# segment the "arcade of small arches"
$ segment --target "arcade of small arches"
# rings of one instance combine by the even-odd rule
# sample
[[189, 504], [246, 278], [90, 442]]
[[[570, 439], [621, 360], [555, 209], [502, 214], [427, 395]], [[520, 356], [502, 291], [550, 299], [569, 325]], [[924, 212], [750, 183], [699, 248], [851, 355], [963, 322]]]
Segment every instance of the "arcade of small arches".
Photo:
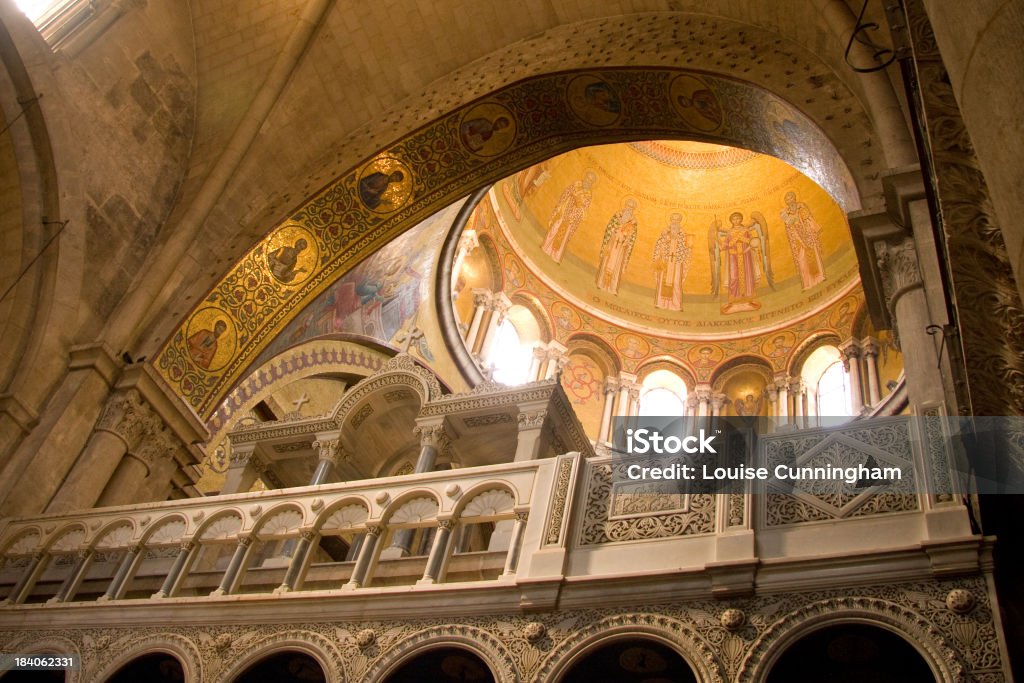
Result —
[[[429, 644], [398, 647], [392, 652], [380, 652], [377, 632], [371, 627], [346, 636], [343, 642], [332, 643], [311, 632], [292, 631], [284, 642], [258, 643], [248, 652], [238, 653], [233, 650], [234, 635], [225, 632], [213, 637], [218, 651], [234, 655], [225, 658], [219, 675], [206, 680], [222, 683], [270, 683], [284, 680], [314, 683], [338, 683], [353, 679], [346, 675], [344, 660], [350, 649], [377, 660], [365, 683], [511, 683], [522, 679], [508, 665], [508, 652], [493, 650], [488, 643], [466, 642], [453, 631], [449, 639], [436, 631]], [[776, 683], [824, 680], [849, 682], [870, 680], [882, 683], [945, 683], [944, 668], [911, 645], [908, 636], [888, 625], [868, 620], [852, 621], [841, 617], [799, 630], [762, 662], [755, 680]], [[545, 624], [530, 621], [522, 627], [527, 647], [541, 651], [545, 683], [588, 683], [607, 680], [618, 683], [693, 682], [719, 679], [707, 662], [694, 662], [697, 653], [685, 634], [648, 626], [629, 632], [612, 627], [597, 631], [568, 648], [566, 642], [553, 649]], [[9, 673], [6, 678], [16, 681], [127, 683], [144, 680], [156, 683], [177, 683], [199, 679], [206, 674], [195, 647], [175, 639], [162, 642], [158, 633], [140, 647], [132, 647], [92, 676], [82, 676], [79, 671], [54, 671], [36, 674], [31, 679], [23, 672]], [[43, 654], [74, 654], [66, 648], [48, 643], [38, 651]]]

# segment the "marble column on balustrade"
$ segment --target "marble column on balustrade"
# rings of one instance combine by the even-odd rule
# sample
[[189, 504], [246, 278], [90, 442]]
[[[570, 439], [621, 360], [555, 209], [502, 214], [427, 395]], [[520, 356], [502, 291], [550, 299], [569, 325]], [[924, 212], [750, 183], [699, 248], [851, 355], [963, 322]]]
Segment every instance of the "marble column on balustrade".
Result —
[[850, 339], [839, 345], [839, 349], [844, 367], [849, 376], [851, 397], [852, 411], [854, 415], [859, 415], [864, 407], [863, 389], [861, 375], [861, 350], [859, 344], [856, 340]]
[[465, 339], [466, 348], [471, 352], [476, 352], [480, 338], [480, 333], [491, 301], [493, 297], [493, 293], [485, 289], [477, 288], [472, 291], [474, 308], [470, 324]]
[[[413, 429], [414, 433], [419, 437], [420, 445], [420, 450], [414, 470], [415, 474], [430, 472], [435, 470], [437, 463], [438, 456], [445, 453], [450, 446], [450, 435], [441, 417], [419, 422]], [[415, 535], [415, 529], [398, 529], [392, 536], [390, 545], [381, 552], [381, 557], [385, 559], [409, 556], [412, 549], [412, 542]]]
[[602, 411], [602, 420], [598, 438], [598, 442], [605, 443], [611, 442], [613, 438], [613, 428], [614, 410], [617, 399], [619, 388], [619, 380], [615, 377], [610, 376], [605, 378], [602, 387], [603, 406]]
[[488, 311], [477, 341], [478, 356], [485, 365], [489, 365], [491, 352], [497, 335], [497, 329], [504, 320], [506, 314], [512, 303], [504, 292], [496, 292], [492, 296], [490, 301], [487, 305]]
[[868, 404], [872, 406], [878, 404], [881, 399], [879, 371], [878, 366], [878, 357], [880, 348], [878, 342], [872, 337], [866, 337], [860, 341], [861, 352], [864, 363], [864, 371], [866, 376], [866, 380], [868, 396]]
[[316, 467], [309, 483], [311, 485], [319, 485], [338, 481], [339, 473], [338, 469], [345, 457], [345, 453], [340, 438], [340, 432], [333, 431], [316, 434], [316, 439], [313, 443], [313, 448], [317, 453], [318, 459]]
[[114, 393], [106, 403], [86, 446], [48, 508], [46, 512], [63, 512], [94, 507], [128, 452], [136, 448], [148, 431], [159, 424], [159, 420], [135, 389]]

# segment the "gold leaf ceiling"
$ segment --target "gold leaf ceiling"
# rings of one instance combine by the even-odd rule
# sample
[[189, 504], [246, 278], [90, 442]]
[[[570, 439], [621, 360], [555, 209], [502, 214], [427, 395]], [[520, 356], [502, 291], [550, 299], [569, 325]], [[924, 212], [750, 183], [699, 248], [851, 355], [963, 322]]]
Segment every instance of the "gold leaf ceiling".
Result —
[[729, 339], [778, 329], [824, 308], [851, 291], [860, 280], [845, 213], [825, 190], [788, 164], [773, 157], [733, 147], [696, 142], [654, 141], [581, 148], [558, 156], [501, 182], [492, 196], [503, 229], [527, 268], [563, 297], [618, 324], [641, 332], [684, 339]]

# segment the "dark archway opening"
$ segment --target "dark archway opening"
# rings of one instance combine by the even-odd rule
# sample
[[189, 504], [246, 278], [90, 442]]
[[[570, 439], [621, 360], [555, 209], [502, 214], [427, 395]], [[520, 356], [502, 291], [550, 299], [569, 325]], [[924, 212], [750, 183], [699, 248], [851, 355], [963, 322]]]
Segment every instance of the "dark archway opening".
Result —
[[914, 647], [898, 635], [880, 628], [861, 624], [842, 624], [824, 628], [806, 636], [787, 649], [772, 668], [767, 683], [861, 683], [868, 680], [874, 683], [935, 683], [935, 678], [930, 668]]
[[294, 651], [281, 651], [262, 659], [249, 667], [234, 679], [234, 683], [326, 683], [326, 675], [318, 661], [306, 653]]
[[108, 683], [133, 683], [137, 681], [146, 681], [150, 683], [183, 683], [185, 679], [185, 674], [182, 666], [178, 659], [168, 653], [153, 653], [136, 658], [122, 667], [112, 676], [108, 679]]
[[697, 679], [689, 664], [676, 652], [667, 646], [652, 640], [633, 638], [613, 641], [596, 649], [587, 654], [570, 668], [561, 680], [561, 683], [696, 683]]
[[427, 681], [434, 683], [494, 683], [495, 679], [489, 667], [479, 656], [465, 649], [453, 647], [442, 647], [424, 653], [408, 661], [392, 674], [385, 679], [386, 683], [421, 683]]

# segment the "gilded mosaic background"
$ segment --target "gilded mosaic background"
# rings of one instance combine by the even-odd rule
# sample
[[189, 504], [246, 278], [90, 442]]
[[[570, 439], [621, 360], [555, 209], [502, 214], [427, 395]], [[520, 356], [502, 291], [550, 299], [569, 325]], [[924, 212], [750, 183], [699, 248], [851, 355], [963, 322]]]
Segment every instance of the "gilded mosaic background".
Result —
[[619, 69], [594, 72], [553, 74], [518, 82], [440, 118], [395, 143], [342, 176], [307, 201], [248, 252], [189, 315], [154, 360], [159, 372], [201, 417], [209, 417], [221, 399], [282, 330], [313, 299], [354, 266], [409, 227], [472, 190], [553, 155], [586, 144], [634, 139], [679, 138], [735, 144], [785, 159], [825, 188], [846, 211], [857, 208], [856, 190], [839, 155], [821, 131], [792, 105], [752, 85], [709, 75], [670, 69]]

